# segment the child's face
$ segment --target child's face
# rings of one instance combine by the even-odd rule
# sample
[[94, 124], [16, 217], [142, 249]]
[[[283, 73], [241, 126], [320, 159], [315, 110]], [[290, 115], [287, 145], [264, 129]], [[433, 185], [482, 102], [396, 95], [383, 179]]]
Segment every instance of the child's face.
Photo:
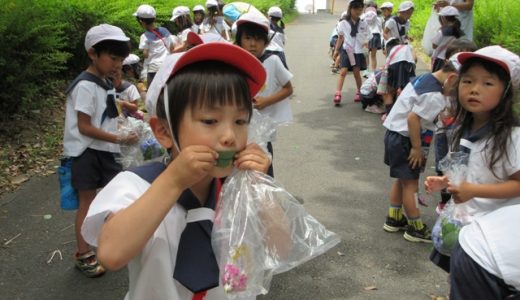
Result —
[[361, 18], [360, 17], [363, 13], [363, 7], [361, 6], [359, 7], [355, 7], [350, 9], [350, 13], [352, 17], [352, 18], [357, 19]]
[[466, 73], [460, 75], [460, 79], [458, 91], [459, 97], [459, 101], [463, 108], [472, 113], [478, 115], [488, 116], [491, 110], [492, 110], [499, 104], [506, 85], [501, 81], [497, 75], [489, 72], [479, 64], [476, 64], [468, 69]]
[[[186, 147], [192, 145], [205, 145], [217, 151], [228, 151], [232, 150], [237, 151], [243, 150], [247, 144], [249, 112], [245, 109], [240, 109], [235, 105], [226, 105], [224, 106], [211, 107], [205, 106], [201, 108], [197, 107], [193, 109], [188, 108], [184, 114], [180, 123], [178, 133], [179, 146], [181, 150]], [[227, 176], [232, 172], [233, 165], [225, 168], [215, 167], [209, 175], [220, 178]]]
[[409, 9], [403, 12], [400, 12], [399, 15], [401, 17], [405, 20], [409, 20], [411, 17], [414, 11], [414, 9], [412, 8], [410, 9]]
[[204, 15], [200, 12], [195, 12], [194, 15], [194, 23], [198, 24], [202, 23]]
[[383, 8], [382, 11], [384, 17], [386, 17], [391, 16], [392, 12], [392, 9], [390, 8]]
[[106, 77], [112, 77], [116, 75], [116, 73], [120, 71], [122, 67], [122, 62], [124, 61], [124, 57], [115, 56], [115, 55], [104, 52], [102, 53], [95, 53], [91, 47], [92, 51], [89, 50], [89, 56], [92, 61], [92, 63], [96, 70], [101, 76]]
[[245, 33], [241, 35], [240, 43], [241, 47], [249, 52], [258, 58], [262, 56], [266, 47], [266, 43], [263, 39], [249, 35]]

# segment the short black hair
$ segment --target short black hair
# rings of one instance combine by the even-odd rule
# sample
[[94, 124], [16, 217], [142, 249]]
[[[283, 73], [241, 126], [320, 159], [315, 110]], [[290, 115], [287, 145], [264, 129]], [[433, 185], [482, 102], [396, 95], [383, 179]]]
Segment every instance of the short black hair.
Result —
[[[169, 113], [174, 136], [178, 139], [178, 130], [182, 119], [187, 109], [208, 106], [212, 107], [220, 105], [226, 105], [233, 104], [248, 110], [250, 120], [252, 113], [252, 100], [250, 94], [249, 86], [246, 81], [247, 75], [228, 64], [218, 61], [201, 61], [185, 67], [167, 81], [167, 89], [169, 101]], [[157, 117], [167, 120], [164, 108], [164, 99], [161, 93], [157, 102], [156, 107]]]
[[150, 25], [154, 23], [156, 19], [157, 18], [146, 18], [136, 17], [136, 18], [138, 22], [141, 21], [147, 25]]
[[262, 26], [249, 22], [248, 22], [240, 24], [241, 25], [237, 26], [237, 30], [235, 42], [238, 46], [241, 46], [241, 39], [244, 34], [259, 39], [263, 39], [267, 46], [267, 44], [269, 40], [268, 37], [268, 33]]
[[123, 58], [127, 57], [130, 53], [130, 46], [129, 42], [124, 41], [110, 40], [103, 40], [92, 46], [97, 54], [106, 53], [120, 57], [124, 57]]

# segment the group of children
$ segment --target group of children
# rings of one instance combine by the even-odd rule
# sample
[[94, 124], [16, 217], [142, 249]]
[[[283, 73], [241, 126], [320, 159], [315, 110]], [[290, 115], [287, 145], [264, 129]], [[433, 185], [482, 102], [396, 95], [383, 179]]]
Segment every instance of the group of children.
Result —
[[[202, 290], [194, 289], [182, 279], [185, 272], [176, 271], [178, 249], [191, 250], [178, 245], [182, 234], [187, 234], [186, 203], [191, 202], [213, 209], [223, 180], [234, 168], [260, 171], [273, 176], [273, 133], [268, 144], [269, 155], [255, 143], [247, 144], [248, 125], [255, 110], [281, 124], [292, 120], [292, 112], [288, 98], [292, 93], [291, 77], [283, 49], [285, 42], [281, 9], [273, 6], [268, 13], [271, 20], [257, 11], [240, 13], [233, 25], [237, 29], [232, 43], [222, 38], [215, 39], [209, 28], [218, 28], [220, 16], [212, 10], [218, 2], [210, 0], [205, 4], [210, 16], [203, 19], [204, 9], [199, 6], [194, 7], [196, 25], [191, 22], [188, 7], [174, 7], [172, 19], [180, 33], [175, 37], [164, 28], [155, 26], [155, 9], [148, 5], [140, 5], [134, 15], [145, 30], [140, 39], [139, 47], [145, 57], [148, 89], [138, 89], [131, 80], [143, 87], [139, 57], [130, 53], [129, 39], [120, 28], [106, 24], [94, 26], [86, 33], [85, 46], [91, 65], [68, 87], [64, 136], [64, 155], [72, 159], [72, 186], [78, 191], [79, 205], [75, 223], [77, 243], [75, 265], [87, 277], [103, 276], [106, 268], [115, 270], [128, 265], [130, 279], [129, 298], [134, 299], [156, 298], [183, 299], [225, 299], [224, 288], [218, 284], [205, 286]], [[119, 145], [136, 143], [139, 138], [134, 132], [124, 136], [118, 133], [117, 118], [122, 111], [128, 116], [142, 118], [137, 101], [145, 98], [149, 106], [147, 120], [157, 140], [168, 152], [161, 160], [124, 171], [118, 163]], [[236, 151], [231, 166], [220, 167], [219, 156], [228, 151]], [[209, 236], [194, 238], [210, 246]], [[210, 247], [202, 250], [214, 261], [213, 251]], [[196, 263], [185, 268], [196, 268]]]

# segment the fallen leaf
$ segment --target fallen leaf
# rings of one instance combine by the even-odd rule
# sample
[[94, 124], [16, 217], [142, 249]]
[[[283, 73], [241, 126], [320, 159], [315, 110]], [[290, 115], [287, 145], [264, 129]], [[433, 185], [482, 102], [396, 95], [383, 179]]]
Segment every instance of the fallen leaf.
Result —
[[368, 286], [363, 289], [366, 291], [377, 290], [377, 287], [375, 286]]
[[18, 185], [28, 180], [29, 178], [30, 177], [23, 175], [21, 175], [16, 177], [11, 180], [11, 183], [15, 185]]
[[342, 256], [346, 255], [345, 254], [339, 251], [338, 250], [337, 255]]

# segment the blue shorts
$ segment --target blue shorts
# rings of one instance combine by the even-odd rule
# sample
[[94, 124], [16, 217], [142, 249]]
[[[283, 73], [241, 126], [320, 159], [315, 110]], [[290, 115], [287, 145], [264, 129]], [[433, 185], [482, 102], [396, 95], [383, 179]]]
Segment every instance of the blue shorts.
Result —
[[388, 130], [385, 134], [384, 143], [385, 147], [384, 158], [384, 163], [390, 167], [390, 177], [401, 179], [419, 179], [421, 168], [412, 169], [409, 165], [408, 159], [411, 148], [411, 142], [409, 138], [393, 131]]
[[122, 171], [122, 166], [116, 162], [115, 158], [118, 154], [88, 148], [79, 156], [73, 158], [71, 180], [73, 187], [78, 190], [93, 190], [104, 187], [108, 182], [120, 172]]

